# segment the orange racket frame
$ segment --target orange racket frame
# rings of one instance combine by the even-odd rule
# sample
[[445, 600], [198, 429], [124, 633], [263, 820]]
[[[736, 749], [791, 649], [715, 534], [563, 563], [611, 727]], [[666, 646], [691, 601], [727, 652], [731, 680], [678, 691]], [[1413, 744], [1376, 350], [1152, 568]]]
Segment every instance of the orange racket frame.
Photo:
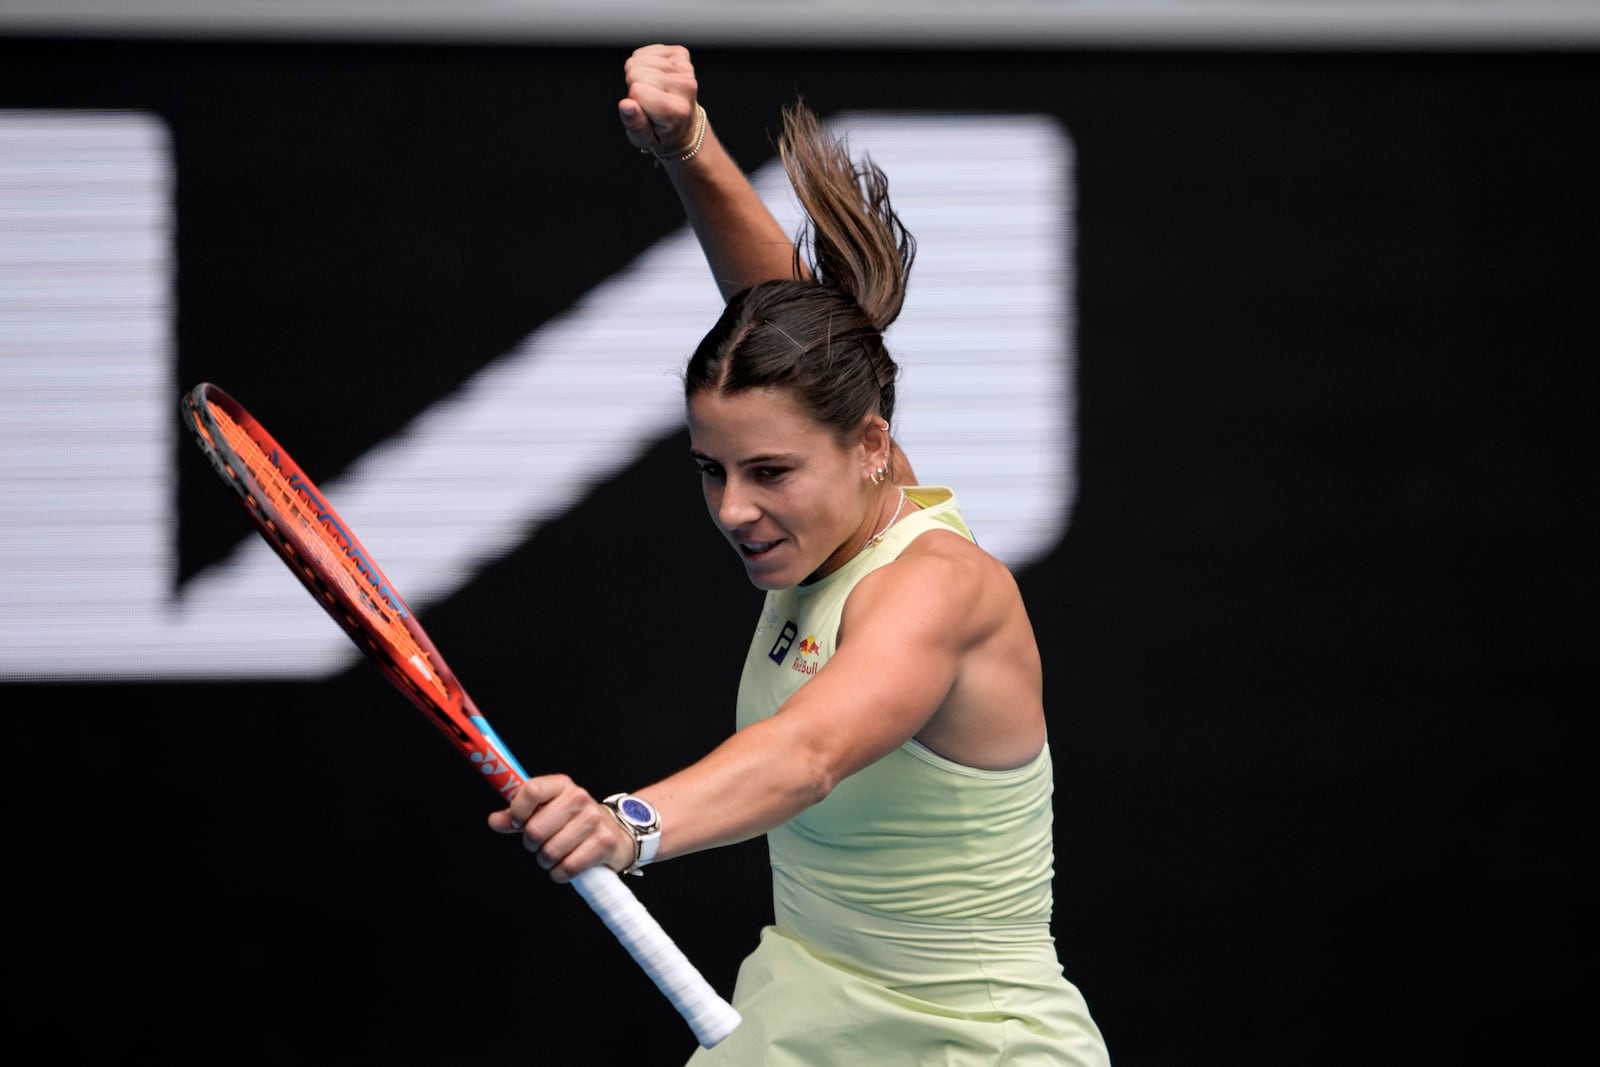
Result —
[[[422, 710], [502, 797], [512, 794], [527, 777], [474, 704], [374, 558], [292, 457], [240, 403], [215, 384], [202, 382], [183, 396], [182, 419], [196, 442], [258, 530], [317, 601], [398, 690]], [[598, 866], [582, 872], [571, 883], [687, 1021], [702, 1046], [712, 1047], [741, 1023], [740, 1014], [714, 991], [616, 874]]]

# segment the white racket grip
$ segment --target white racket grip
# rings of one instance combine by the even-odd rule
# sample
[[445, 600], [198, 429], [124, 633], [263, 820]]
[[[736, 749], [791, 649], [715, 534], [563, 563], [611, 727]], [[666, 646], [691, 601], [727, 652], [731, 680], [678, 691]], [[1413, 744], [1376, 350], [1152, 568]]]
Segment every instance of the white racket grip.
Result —
[[739, 1026], [742, 1017], [732, 1005], [719, 996], [617, 874], [604, 867], [593, 867], [581, 873], [571, 883], [689, 1024], [701, 1046], [710, 1049]]

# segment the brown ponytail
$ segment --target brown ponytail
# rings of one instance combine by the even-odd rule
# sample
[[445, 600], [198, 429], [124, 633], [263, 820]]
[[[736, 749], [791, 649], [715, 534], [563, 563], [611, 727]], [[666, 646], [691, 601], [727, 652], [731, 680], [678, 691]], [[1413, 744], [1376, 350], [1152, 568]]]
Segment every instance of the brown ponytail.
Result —
[[779, 154], [807, 220], [796, 242], [797, 267], [810, 255], [809, 268], [816, 281], [851, 294], [880, 332], [886, 329], [900, 314], [915, 253], [915, 243], [889, 202], [887, 176], [865, 155], [859, 164], [850, 157], [845, 140], [833, 138], [822, 129], [814, 113], [801, 103], [786, 109]]
[[902, 311], [916, 243], [891, 206], [886, 175], [868, 159], [853, 161], [843, 140], [829, 136], [803, 101], [786, 109], [777, 150], [806, 218], [795, 241], [795, 279], [763, 281], [733, 296], [690, 360], [684, 374], [686, 396], [711, 387], [728, 395], [756, 388], [781, 388], [791, 393], [819, 423], [830, 427], [841, 441], [858, 432], [865, 417], [874, 413], [892, 422], [899, 369], [883, 343], [883, 332]]

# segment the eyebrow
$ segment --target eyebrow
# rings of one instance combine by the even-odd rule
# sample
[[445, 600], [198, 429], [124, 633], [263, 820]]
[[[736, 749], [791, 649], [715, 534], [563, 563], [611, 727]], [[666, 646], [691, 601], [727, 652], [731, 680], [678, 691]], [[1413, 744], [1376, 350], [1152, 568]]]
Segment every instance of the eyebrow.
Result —
[[[734, 465], [740, 467], [747, 467], [765, 465], [777, 463], [797, 463], [796, 453], [785, 453], [783, 454], [764, 454], [750, 457], [737, 461]], [[696, 449], [691, 449], [691, 458], [721, 464], [721, 461]]]

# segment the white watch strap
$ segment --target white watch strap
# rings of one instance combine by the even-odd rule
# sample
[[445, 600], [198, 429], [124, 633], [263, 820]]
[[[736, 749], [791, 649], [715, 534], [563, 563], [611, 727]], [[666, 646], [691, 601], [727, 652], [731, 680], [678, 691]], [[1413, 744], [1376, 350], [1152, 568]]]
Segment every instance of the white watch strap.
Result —
[[634, 865], [634, 869], [644, 866], [654, 861], [660, 842], [660, 830], [638, 838], [638, 859]]

